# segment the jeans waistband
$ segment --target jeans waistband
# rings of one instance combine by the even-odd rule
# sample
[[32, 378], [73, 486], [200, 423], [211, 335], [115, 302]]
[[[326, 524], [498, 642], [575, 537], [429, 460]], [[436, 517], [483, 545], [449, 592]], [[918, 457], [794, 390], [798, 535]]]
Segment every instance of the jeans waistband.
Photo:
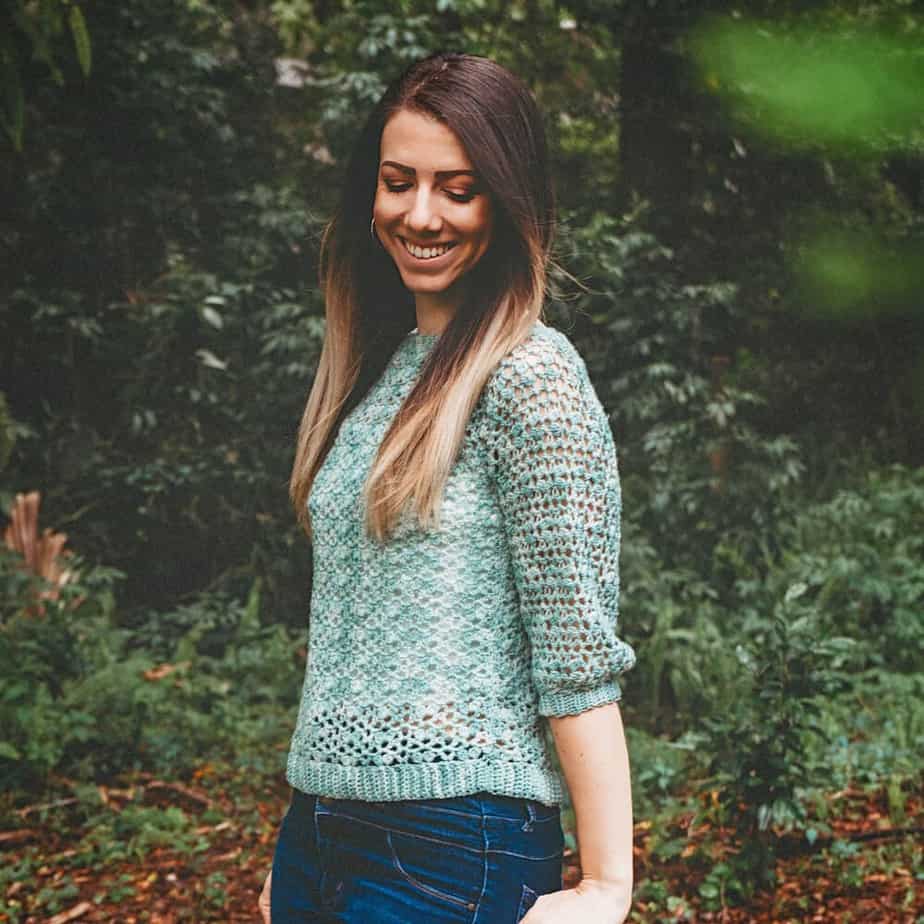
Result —
[[352, 807], [359, 811], [372, 806], [387, 809], [390, 804], [396, 807], [418, 805], [432, 811], [471, 816], [504, 819], [529, 825], [560, 817], [559, 805], [549, 806], [534, 800], [500, 795], [484, 792], [463, 796], [435, 799], [408, 800], [399, 802], [371, 802], [305, 794], [293, 789], [293, 799], [316, 799], [325, 807], [348, 809]]

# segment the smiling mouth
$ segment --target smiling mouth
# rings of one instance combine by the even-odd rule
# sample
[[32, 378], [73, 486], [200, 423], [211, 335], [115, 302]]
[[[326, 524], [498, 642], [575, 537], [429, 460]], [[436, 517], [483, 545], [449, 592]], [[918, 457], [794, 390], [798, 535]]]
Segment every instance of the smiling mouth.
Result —
[[444, 255], [450, 250], [456, 246], [456, 242], [443, 243], [436, 245], [431, 245], [423, 247], [413, 244], [402, 237], [398, 236], [405, 250], [412, 256], [419, 260], [429, 260], [436, 259]]

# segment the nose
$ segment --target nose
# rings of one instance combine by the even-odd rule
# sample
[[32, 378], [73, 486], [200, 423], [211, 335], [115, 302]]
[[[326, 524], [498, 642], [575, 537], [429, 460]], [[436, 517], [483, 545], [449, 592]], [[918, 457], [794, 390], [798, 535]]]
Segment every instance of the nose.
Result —
[[416, 232], [439, 232], [441, 225], [441, 219], [433, 204], [432, 195], [430, 190], [421, 185], [416, 192], [412, 206], [406, 217], [406, 222], [409, 228]]

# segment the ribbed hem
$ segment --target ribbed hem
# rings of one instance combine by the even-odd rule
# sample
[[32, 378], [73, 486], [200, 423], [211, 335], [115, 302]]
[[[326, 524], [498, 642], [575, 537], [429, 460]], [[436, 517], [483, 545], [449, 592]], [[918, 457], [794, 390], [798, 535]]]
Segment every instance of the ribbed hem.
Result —
[[598, 687], [584, 691], [549, 692], [540, 694], [538, 710], [541, 715], [554, 717], [579, 714], [595, 707], [617, 701], [622, 698], [622, 689], [617, 681], [611, 680]]
[[544, 770], [531, 764], [498, 762], [482, 760], [374, 767], [356, 767], [306, 760], [293, 749], [288, 756], [286, 778], [291, 786], [306, 793], [342, 799], [354, 799], [366, 801], [393, 801], [419, 799], [450, 798], [484, 792], [517, 798], [531, 799], [549, 805], [560, 804], [563, 796], [561, 778], [552, 770]]

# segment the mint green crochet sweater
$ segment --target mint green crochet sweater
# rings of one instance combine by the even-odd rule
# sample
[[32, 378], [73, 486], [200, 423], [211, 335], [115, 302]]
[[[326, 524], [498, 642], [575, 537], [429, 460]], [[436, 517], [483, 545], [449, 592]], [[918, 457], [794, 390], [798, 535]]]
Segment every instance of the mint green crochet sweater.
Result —
[[635, 650], [617, 636], [621, 497], [615, 446], [607, 418], [579, 354], [564, 334], [538, 321], [527, 338], [497, 365], [479, 397], [445, 490], [440, 532], [422, 531], [407, 509], [384, 546], [365, 536], [360, 502], [363, 482], [387, 426], [411, 388], [439, 335], [408, 334], [380, 378], [344, 421], [307, 499], [314, 532], [314, 580], [310, 609], [308, 659], [300, 707], [287, 762], [287, 782], [308, 794], [373, 801], [454, 797], [484, 791], [553, 804], [561, 800], [563, 782], [555, 768], [545, 717], [575, 714], [622, 698], [617, 676], [635, 665]]

